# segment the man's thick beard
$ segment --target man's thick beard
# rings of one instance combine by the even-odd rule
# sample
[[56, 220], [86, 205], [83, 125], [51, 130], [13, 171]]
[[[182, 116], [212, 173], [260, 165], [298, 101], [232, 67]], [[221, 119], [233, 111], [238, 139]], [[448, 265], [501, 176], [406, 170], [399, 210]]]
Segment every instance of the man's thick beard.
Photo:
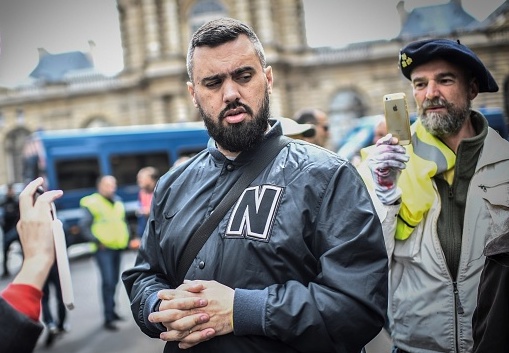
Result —
[[[425, 100], [422, 107], [419, 112], [422, 125], [431, 134], [438, 137], [451, 136], [457, 134], [463, 125], [465, 121], [470, 115], [471, 102], [469, 101], [465, 108], [456, 107], [455, 105], [441, 99], [436, 99], [434, 100]], [[435, 106], [445, 106], [448, 112], [444, 114], [434, 112], [428, 113], [424, 113], [424, 109]]]
[[[217, 122], [203, 111], [200, 104], [198, 108], [209, 134], [216, 142], [221, 147], [231, 152], [240, 152], [249, 150], [261, 143], [268, 126], [268, 120], [270, 115], [269, 98], [268, 92], [266, 89], [264, 98], [258, 114], [255, 117], [251, 108], [239, 102], [234, 102], [228, 105], [219, 115]], [[253, 120], [245, 120], [240, 123], [236, 124], [223, 125], [224, 115], [226, 111], [236, 108], [242, 106], [246, 111], [246, 113], [252, 116]]]

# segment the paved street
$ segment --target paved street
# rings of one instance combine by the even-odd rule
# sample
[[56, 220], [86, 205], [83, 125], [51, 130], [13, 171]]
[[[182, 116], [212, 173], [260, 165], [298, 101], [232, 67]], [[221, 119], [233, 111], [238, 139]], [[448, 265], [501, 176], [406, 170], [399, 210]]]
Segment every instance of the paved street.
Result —
[[[119, 283], [117, 294], [118, 313], [123, 316], [126, 320], [119, 323], [119, 331], [113, 332], [104, 330], [102, 326], [103, 322], [102, 311], [100, 301], [99, 274], [93, 257], [84, 257], [70, 261], [75, 301], [75, 309], [68, 312], [68, 322], [71, 327], [71, 331], [58, 338], [50, 348], [45, 347], [44, 343], [46, 336], [46, 331], [42, 335], [34, 352], [75, 353], [159, 353], [163, 351], [164, 342], [156, 339], [150, 339], [142, 333], [134, 322], [129, 307], [127, 295], [122, 284]], [[367, 353], [390, 353], [390, 340], [384, 330], [376, 339], [367, 346]], [[11, 252], [10, 266], [12, 273], [16, 273], [21, 262], [20, 249]], [[134, 262], [135, 252], [125, 252], [123, 259], [123, 269], [130, 267]], [[0, 279], [0, 290], [6, 286], [10, 279]]]

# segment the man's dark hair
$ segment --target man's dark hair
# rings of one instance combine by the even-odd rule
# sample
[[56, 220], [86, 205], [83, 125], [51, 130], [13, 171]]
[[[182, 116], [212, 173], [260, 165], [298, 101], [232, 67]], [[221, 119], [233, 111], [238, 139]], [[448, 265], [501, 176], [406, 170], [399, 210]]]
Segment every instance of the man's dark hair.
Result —
[[261, 64], [265, 69], [266, 61], [264, 51], [262, 45], [253, 30], [245, 24], [237, 20], [230, 18], [220, 18], [222, 19], [213, 20], [204, 24], [194, 33], [190, 43], [187, 55], [187, 70], [190, 81], [193, 82], [193, 61], [195, 48], [203, 46], [216, 47], [236, 39], [242, 34], [247, 36], [253, 45], [256, 53], [259, 58]]

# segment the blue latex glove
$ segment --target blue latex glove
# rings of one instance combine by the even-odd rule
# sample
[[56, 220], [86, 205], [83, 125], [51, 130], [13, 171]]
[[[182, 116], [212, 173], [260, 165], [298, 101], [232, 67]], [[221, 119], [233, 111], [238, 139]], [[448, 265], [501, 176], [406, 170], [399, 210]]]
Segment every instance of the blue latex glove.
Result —
[[391, 205], [396, 203], [401, 197], [401, 191], [397, 186], [397, 182], [402, 170], [406, 168], [406, 163], [409, 159], [404, 147], [397, 144], [397, 139], [389, 134], [377, 141], [375, 146], [370, 153], [367, 159], [367, 164], [372, 174], [375, 186], [375, 191], [380, 201], [386, 205]]

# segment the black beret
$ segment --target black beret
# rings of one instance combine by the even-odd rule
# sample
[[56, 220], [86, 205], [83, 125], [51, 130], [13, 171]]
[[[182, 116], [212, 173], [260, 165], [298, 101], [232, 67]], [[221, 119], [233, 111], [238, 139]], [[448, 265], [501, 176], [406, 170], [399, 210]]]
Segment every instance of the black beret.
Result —
[[434, 59], [440, 58], [471, 71], [473, 75], [477, 78], [479, 86], [479, 92], [497, 92], [499, 88], [491, 74], [474, 52], [464, 45], [460, 44], [459, 40], [455, 41], [446, 39], [429, 39], [412, 42], [400, 50], [399, 61], [399, 65], [404, 76], [410, 80], [410, 76], [413, 69]]

